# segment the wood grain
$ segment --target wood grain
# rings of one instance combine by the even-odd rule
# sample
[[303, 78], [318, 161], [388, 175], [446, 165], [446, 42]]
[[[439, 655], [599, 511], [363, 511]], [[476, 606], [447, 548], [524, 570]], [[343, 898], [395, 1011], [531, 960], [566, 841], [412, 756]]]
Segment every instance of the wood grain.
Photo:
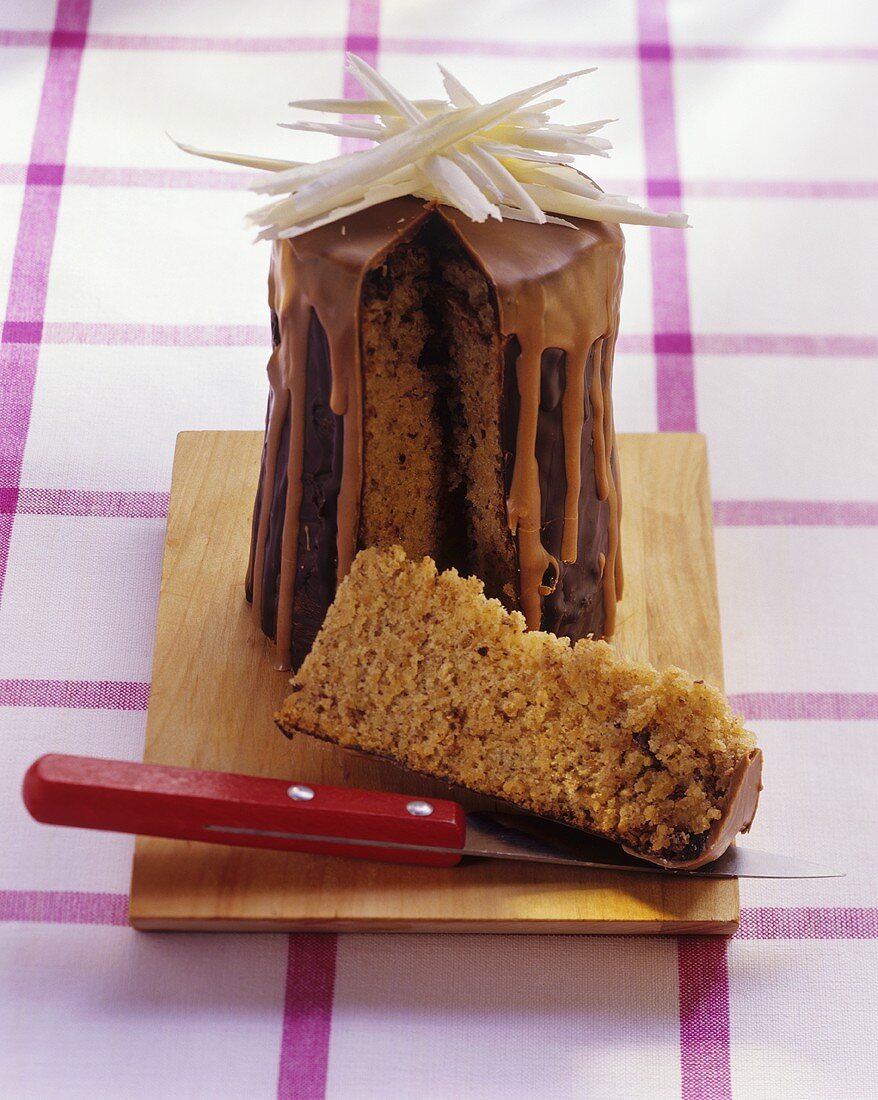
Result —
[[[405, 867], [139, 837], [135, 848], [129, 918], [138, 929], [575, 933], [732, 933], [739, 919], [738, 883], [672, 879], [662, 875], [604, 873], [495, 861], [473, 862], [451, 869]], [[305, 737], [288, 743], [274, 727], [271, 715], [284, 697], [288, 676], [275, 670], [273, 647], [256, 628], [242, 591], [251, 513], [261, 445], [260, 433], [200, 432], [180, 435], [174, 465], [145, 752], [146, 761], [309, 781], [439, 795], [448, 789]], [[722, 662], [705, 442], [701, 436], [664, 434], [619, 437], [624, 497], [622, 533], [626, 578], [615, 645], [627, 655], [649, 659], [659, 666], [675, 663], [722, 687]], [[486, 799], [462, 798], [470, 809], [487, 805]]]

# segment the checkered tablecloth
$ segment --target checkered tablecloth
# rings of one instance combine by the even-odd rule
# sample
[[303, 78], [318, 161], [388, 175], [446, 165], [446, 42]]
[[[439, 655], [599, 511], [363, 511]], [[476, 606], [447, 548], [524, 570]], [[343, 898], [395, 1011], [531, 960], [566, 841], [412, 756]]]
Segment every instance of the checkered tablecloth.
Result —
[[[0, 301], [6, 302], [0, 366], [0, 1089], [2, 1098], [399, 1098], [858, 1098], [877, 1096], [878, 857], [875, 853], [878, 723], [878, 430], [878, 325], [876, 321], [878, 20], [871, 0], [299, 0], [0, 0]], [[313, 159], [334, 153], [334, 140], [276, 130], [290, 98], [348, 93], [343, 48], [366, 56], [410, 94], [437, 95], [437, 58], [486, 98], [589, 63], [601, 68], [571, 88], [567, 119], [615, 117], [615, 156], [592, 169], [603, 186], [691, 213], [691, 232], [630, 228], [616, 391], [619, 430], [703, 430], [709, 437], [728, 689], [766, 748], [766, 789], [752, 844], [847, 868], [845, 880], [742, 883], [742, 928], [732, 940], [556, 937], [142, 935], [124, 926], [131, 839], [41, 827], [28, 820], [17, 793], [26, 764], [47, 750], [136, 759], [141, 755], [172, 448], [179, 429], [261, 427], [265, 397], [267, 253], [239, 228], [249, 201], [241, 172], [183, 158], [163, 134], [218, 147]]]

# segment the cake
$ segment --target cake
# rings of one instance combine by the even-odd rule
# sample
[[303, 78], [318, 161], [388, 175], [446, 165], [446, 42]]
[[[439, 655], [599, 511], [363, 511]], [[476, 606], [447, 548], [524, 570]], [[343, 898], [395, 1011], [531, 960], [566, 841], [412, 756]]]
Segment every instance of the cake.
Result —
[[291, 128], [372, 140], [375, 148], [313, 164], [182, 148], [264, 172], [254, 189], [270, 198], [249, 220], [272, 243], [269, 283], [272, 337], [266, 422], [245, 588], [260, 629], [275, 642], [278, 667], [298, 670], [278, 722], [286, 734], [303, 733], [368, 753], [610, 839], [650, 861], [692, 868], [715, 858], [754, 817], [762, 754], [718, 691], [674, 668], [663, 672], [625, 660], [609, 647], [623, 585], [620, 539], [621, 495], [611, 387], [625, 251], [620, 222], [685, 227], [685, 214], [660, 214], [603, 191], [572, 164], [577, 154], [606, 156], [605, 120], [570, 126], [552, 122], [553, 92], [589, 70], [566, 74], [484, 104], [442, 68], [447, 101], [409, 100], [362, 59], [347, 56], [368, 100], [305, 100], [293, 105], [343, 116], [340, 122], [297, 122]]
[[400, 547], [361, 551], [341, 586], [276, 722], [286, 734], [304, 734], [389, 759], [400, 765], [611, 839], [636, 856], [670, 867], [695, 868], [717, 858], [754, 817], [760, 786], [762, 753], [718, 690], [673, 667], [662, 672], [622, 658], [606, 642], [583, 638], [575, 643], [541, 631], [527, 631], [524, 616], [485, 596], [481, 581], [438, 569], [430, 559], [409, 560]]
[[524, 614], [528, 627], [575, 638], [611, 635], [623, 579], [619, 546], [620, 497], [611, 394], [613, 354], [622, 279], [623, 239], [618, 225], [577, 219], [573, 227], [508, 220], [477, 223], [450, 206], [403, 196], [273, 245], [269, 291], [274, 347], [269, 365], [270, 397], [246, 588], [262, 630], [275, 640], [280, 667], [299, 667], [358, 549], [401, 545], [414, 557], [428, 556], [483, 580], [488, 594]]
[[179, 145], [185, 152], [260, 170], [254, 190], [270, 199], [248, 216], [260, 239], [273, 240], [269, 285], [273, 343], [265, 437], [254, 510], [245, 591], [261, 630], [275, 641], [279, 668], [300, 666], [358, 549], [395, 546], [482, 579], [489, 596], [522, 613], [528, 628], [571, 638], [612, 636], [622, 585], [620, 542], [621, 498], [613, 419], [612, 376], [624, 252], [620, 223], [685, 227], [686, 214], [649, 211], [619, 195], [606, 194], [573, 164], [577, 156], [606, 156], [612, 144], [599, 133], [610, 119], [559, 125], [549, 115], [565, 101], [552, 94], [593, 69], [567, 73], [484, 103], [440, 64], [447, 100], [410, 100], [360, 57], [348, 53], [347, 65], [367, 99], [301, 99], [289, 105], [342, 118], [336, 122], [306, 120], [280, 124], [291, 129], [373, 141], [374, 147], [313, 164]]

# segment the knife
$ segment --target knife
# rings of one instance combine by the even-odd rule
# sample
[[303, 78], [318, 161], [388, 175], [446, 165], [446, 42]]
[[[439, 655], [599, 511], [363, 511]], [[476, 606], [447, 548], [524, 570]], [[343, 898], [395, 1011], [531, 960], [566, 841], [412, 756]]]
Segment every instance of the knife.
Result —
[[617, 845], [579, 830], [527, 815], [468, 813], [455, 801], [352, 788], [344, 788], [174, 767], [55, 754], [41, 757], [29, 767], [23, 782], [23, 800], [37, 822], [236, 846], [289, 851], [436, 867], [453, 867], [464, 857], [495, 858], [589, 868], [647, 872], [699, 878], [838, 878], [841, 874], [809, 862], [733, 845], [715, 862], [690, 872], [664, 868], [625, 854]]

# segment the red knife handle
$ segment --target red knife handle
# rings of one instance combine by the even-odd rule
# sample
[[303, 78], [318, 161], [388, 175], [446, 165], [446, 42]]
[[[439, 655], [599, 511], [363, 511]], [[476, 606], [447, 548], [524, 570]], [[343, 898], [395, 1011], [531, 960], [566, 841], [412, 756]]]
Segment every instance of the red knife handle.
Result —
[[[23, 800], [32, 817], [45, 823], [228, 845], [302, 852], [390, 862], [445, 867], [459, 863], [467, 834], [464, 809], [452, 801], [351, 788], [343, 788], [165, 766], [53, 754], [41, 757], [27, 770], [23, 785]], [[366, 843], [451, 848], [450, 853], [372, 846]]]

